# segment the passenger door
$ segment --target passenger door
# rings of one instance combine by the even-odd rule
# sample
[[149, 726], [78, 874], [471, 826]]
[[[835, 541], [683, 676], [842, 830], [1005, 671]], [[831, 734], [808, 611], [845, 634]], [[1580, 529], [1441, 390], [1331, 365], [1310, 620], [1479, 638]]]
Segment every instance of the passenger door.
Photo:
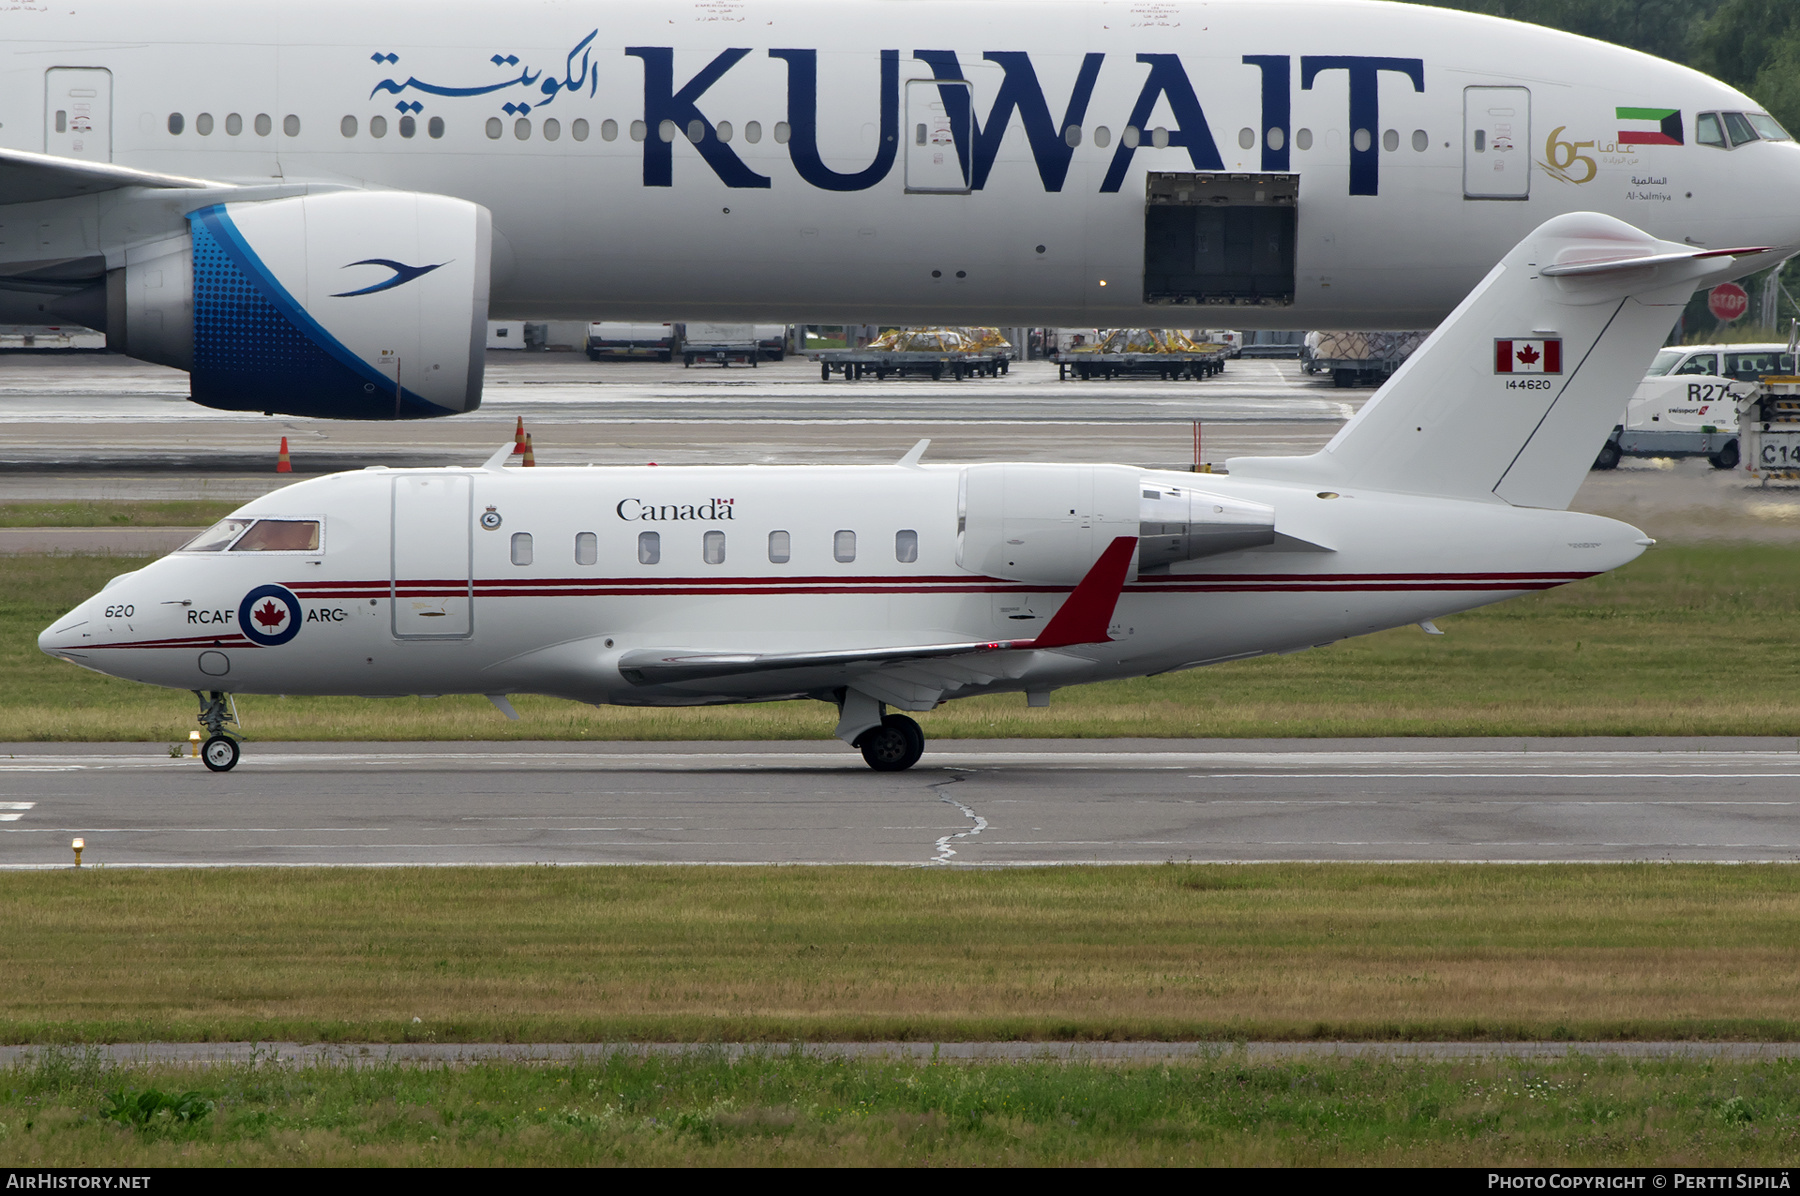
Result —
[[906, 129], [905, 189], [909, 193], [967, 193], [970, 189], [969, 164], [959, 145], [972, 160], [973, 147], [971, 135], [973, 106], [971, 85], [965, 81], [909, 80], [906, 85], [907, 124]]
[[473, 523], [471, 479], [464, 474], [400, 475], [393, 480], [391, 598], [393, 635], [400, 639], [459, 639], [472, 635], [472, 549]]
[[1529, 192], [1531, 158], [1530, 93], [1528, 87], [1471, 86], [1464, 89], [1464, 193], [1466, 199], [1527, 199]]
[[102, 162], [111, 162], [111, 73], [104, 68], [50, 68], [46, 73], [45, 152], [55, 156]]

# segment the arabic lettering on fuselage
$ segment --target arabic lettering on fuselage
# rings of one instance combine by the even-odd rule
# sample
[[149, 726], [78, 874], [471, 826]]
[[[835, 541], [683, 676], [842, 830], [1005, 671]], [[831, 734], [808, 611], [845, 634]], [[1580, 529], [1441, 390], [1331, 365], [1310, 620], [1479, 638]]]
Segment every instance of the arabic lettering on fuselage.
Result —
[[[1082, 128], [1107, 54], [1096, 50], [1085, 55], [1058, 122], [1027, 52], [990, 50], [981, 57], [1002, 70], [1002, 83], [984, 120], [976, 111], [957, 51], [916, 49], [911, 59], [925, 64], [938, 84], [956, 153], [971, 191], [984, 189], [1014, 115], [1022, 126], [1044, 190], [1061, 192], [1076, 148], [1066, 130]], [[714, 123], [701, 109], [702, 97], [753, 50], [726, 48], [685, 82], [676, 83], [673, 47], [628, 46], [621, 53], [642, 60], [644, 84], [643, 184], [655, 187], [673, 186], [673, 140], [662, 135], [669, 124], [685, 134], [699, 126], [700, 137], [685, 136], [720, 181], [732, 188], [770, 188], [773, 180], [752, 170], [720, 136]], [[900, 137], [901, 51], [879, 51], [879, 140], [872, 162], [862, 170], [846, 173], [827, 168], [818, 150], [817, 50], [772, 47], [766, 54], [787, 66], [788, 153], [803, 182], [826, 191], [868, 190], [890, 175], [897, 161]], [[1193, 170], [1225, 169], [1205, 111], [1179, 53], [1138, 53], [1132, 59], [1144, 72], [1139, 92], [1122, 125], [1143, 136], [1119, 136], [1099, 189], [1104, 194], [1120, 191], [1139, 148], [1153, 148], [1145, 125], [1160, 105], [1171, 111], [1173, 127], [1158, 130], [1153, 147], [1183, 149]], [[453, 101], [493, 95], [506, 101], [500, 110], [521, 116], [554, 103], [562, 93], [597, 95], [601, 67], [594, 61], [596, 28], [569, 49], [560, 75], [534, 68], [512, 53], [494, 53], [488, 61], [510, 74], [500, 81], [457, 86], [388, 77], [375, 84], [369, 95], [415, 93]], [[1381, 129], [1378, 80], [1382, 74], [1399, 74], [1417, 93], [1425, 90], [1423, 59], [1356, 55], [1306, 56], [1299, 57], [1299, 86], [1305, 92], [1327, 84], [1319, 77], [1342, 78], [1347, 90], [1349, 128]], [[1289, 171], [1292, 56], [1246, 54], [1241, 63], [1261, 73], [1261, 171]], [[1378, 195], [1380, 151], [1371, 139], [1350, 149], [1349, 194]], [[376, 64], [398, 64], [398, 55], [386, 51], [371, 56]], [[401, 112], [422, 112], [420, 100], [400, 99]], [[517, 99], [519, 88], [542, 98]]]

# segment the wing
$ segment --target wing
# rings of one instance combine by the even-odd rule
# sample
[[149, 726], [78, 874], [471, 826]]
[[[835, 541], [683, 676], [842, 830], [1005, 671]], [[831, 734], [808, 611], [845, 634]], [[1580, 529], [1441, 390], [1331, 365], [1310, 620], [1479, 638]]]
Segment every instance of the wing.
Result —
[[151, 172], [113, 164], [72, 159], [20, 150], [0, 149], [0, 205], [70, 198], [128, 187], [196, 189], [219, 187], [225, 184], [195, 178]]
[[946, 690], [981, 685], [1022, 672], [1025, 660], [1005, 654], [1109, 642], [1108, 627], [1137, 549], [1137, 537], [1116, 537], [1039, 634], [1030, 640], [967, 641], [761, 654], [642, 649], [626, 652], [619, 661], [620, 673], [633, 685], [650, 686], [712, 680], [755, 674], [824, 669], [840, 673], [873, 696], [908, 709], [929, 708]]

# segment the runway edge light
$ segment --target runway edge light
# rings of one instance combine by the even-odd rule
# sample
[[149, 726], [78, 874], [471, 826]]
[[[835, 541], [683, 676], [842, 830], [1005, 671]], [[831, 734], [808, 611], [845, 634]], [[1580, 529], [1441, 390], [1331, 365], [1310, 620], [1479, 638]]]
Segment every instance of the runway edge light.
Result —
[[84, 838], [77, 837], [72, 840], [72, 847], [74, 854], [74, 866], [78, 868], [81, 866], [81, 857], [85, 844]]

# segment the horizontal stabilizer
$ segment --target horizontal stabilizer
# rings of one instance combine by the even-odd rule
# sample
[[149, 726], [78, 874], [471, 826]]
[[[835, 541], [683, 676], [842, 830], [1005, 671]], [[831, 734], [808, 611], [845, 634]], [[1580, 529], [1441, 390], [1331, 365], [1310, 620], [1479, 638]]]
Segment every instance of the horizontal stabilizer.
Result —
[[1566, 509], [1644, 372], [1694, 290], [1746, 272], [1742, 257], [1766, 252], [1761, 248], [1705, 249], [1659, 240], [1617, 219], [1594, 213], [1571, 213], [1547, 220], [1518, 244], [1320, 452], [1308, 457], [1231, 459], [1227, 466], [1234, 477], [1292, 480], [1332, 491], [1374, 490], [1509, 503], [1516, 506]]
[[196, 178], [145, 171], [113, 164], [74, 159], [14, 149], [0, 149], [0, 205], [63, 199], [130, 187], [173, 189], [219, 188], [228, 185]]

